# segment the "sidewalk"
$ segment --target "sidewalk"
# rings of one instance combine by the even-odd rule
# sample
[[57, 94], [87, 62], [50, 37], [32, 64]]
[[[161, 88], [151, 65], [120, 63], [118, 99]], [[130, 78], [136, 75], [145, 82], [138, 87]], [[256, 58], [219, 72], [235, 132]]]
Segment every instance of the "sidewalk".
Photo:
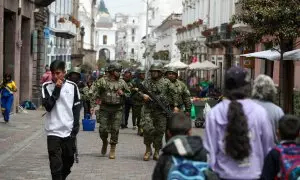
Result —
[[27, 144], [43, 132], [43, 123], [44, 123], [41, 116], [45, 112], [43, 111], [35, 110], [37, 111], [26, 111], [29, 113], [24, 113], [12, 114], [10, 118], [10, 122], [7, 124], [5, 124], [3, 118], [0, 118], [0, 163], [1, 165], [2, 161], [11, 156], [12, 154], [17, 152], [21, 150], [23, 146]]
[[[47, 150], [46, 137], [43, 130], [43, 121], [41, 118], [42, 111], [30, 111], [29, 114], [17, 114], [13, 116], [10, 124], [0, 123], [0, 135], [1, 139], [0, 144], [1, 151], [0, 158], [0, 180], [34, 180], [51, 179]], [[144, 152], [143, 138], [136, 135], [136, 131], [129, 129], [120, 130], [119, 143], [117, 146], [116, 160], [109, 160], [107, 156], [101, 156], [100, 151], [102, 145], [99, 137], [98, 128], [93, 132], [88, 132], [80, 131], [78, 137], [79, 160], [79, 164], [74, 164], [71, 174], [68, 179], [79, 180], [110, 180], [114, 179], [131, 180], [150, 180], [156, 161], [152, 160], [148, 162], [142, 160]]]
[[[29, 114], [19, 114], [13, 115], [10, 124], [0, 123], [0, 180], [44, 180], [51, 179], [47, 149], [46, 137], [44, 133], [43, 120], [41, 117], [44, 111], [29, 111]], [[156, 161], [151, 160], [147, 162], [143, 161], [143, 156], [145, 149], [142, 137], [136, 135], [136, 131], [132, 130], [131, 128], [120, 130], [119, 139], [119, 144], [117, 145], [116, 160], [109, 160], [108, 155], [104, 156], [100, 155], [101, 147], [101, 142], [98, 133], [98, 128], [93, 132], [86, 132], [81, 130], [78, 136], [79, 164], [74, 163], [71, 174], [67, 180], [150, 180]], [[202, 129], [192, 129], [197, 134], [202, 133]], [[130, 122], [129, 127], [132, 127]]]

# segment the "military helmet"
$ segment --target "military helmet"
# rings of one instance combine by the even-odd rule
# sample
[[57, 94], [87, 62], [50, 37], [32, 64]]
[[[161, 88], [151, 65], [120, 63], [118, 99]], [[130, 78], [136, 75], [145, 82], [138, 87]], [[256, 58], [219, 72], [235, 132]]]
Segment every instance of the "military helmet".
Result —
[[177, 68], [173, 67], [167, 67], [166, 72], [166, 73], [171, 72], [176, 73], [177, 75], [178, 71]]
[[79, 67], [72, 67], [68, 74], [75, 73], [81, 74], [81, 68]]
[[145, 74], [145, 69], [141, 67], [139, 67], [136, 71], [137, 74]]
[[162, 73], [163, 69], [163, 65], [160, 63], [156, 63], [158, 64], [152, 64], [149, 71], [161, 71]]
[[109, 65], [107, 69], [108, 72], [115, 71], [121, 71], [122, 70], [122, 66], [118, 63], [114, 62], [110, 64]]

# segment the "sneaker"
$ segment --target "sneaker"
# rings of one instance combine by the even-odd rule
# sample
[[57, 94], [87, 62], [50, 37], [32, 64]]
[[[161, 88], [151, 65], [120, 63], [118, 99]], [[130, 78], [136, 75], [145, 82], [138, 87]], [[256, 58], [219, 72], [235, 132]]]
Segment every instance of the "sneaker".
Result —
[[136, 130], [136, 126], [133, 126], [133, 130]]

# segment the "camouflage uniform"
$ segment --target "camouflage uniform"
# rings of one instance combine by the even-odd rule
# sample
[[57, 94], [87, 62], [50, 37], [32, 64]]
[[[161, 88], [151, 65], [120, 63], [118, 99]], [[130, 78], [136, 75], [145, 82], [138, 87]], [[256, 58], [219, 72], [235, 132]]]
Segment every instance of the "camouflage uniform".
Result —
[[[128, 126], [128, 122], [130, 111], [130, 110], [132, 107], [132, 101], [131, 97], [126, 97], [125, 101], [124, 112], [123, 114], [121, 127], [123, 128], [127, 128]], [[123, 79], [126, 83], [130, 90], [134, 87], [133, 86], [131, 79], [132, 79], [130, 76], [130, 79], [125, 79], [123, 76]], [[126, 73], [130, 73], [131, 76], [131, 71], [128, 69], [127, 68], [124, 72], [124, 74]], [[133, 122], [133, 128], [135, 128], [135, 124]]]
[[[118, 142], [119, 129], [121, 121], [124, 104], [125, 96], [129, 96], [130, 92], [128, 87], [124, 80], [120, 79], [116, 81], [107, 76], [100, 79], [96, 81], [93, 87], [92, 94], [94, 94], [93, 99], [94, 100], [93, 104], [94, 106], [96, 98], [101, 100], [101, 104], [99, 112], [102, 115], [99, 117], [99, 131], [100, 137], [103, 142], [101, 153], [104, 155], [106, 154], [107, 146], [108, 142], [107, 137], [108, 139], [108, 133], [110, 130], [111, 136], [110, 141], [111, 149], [109, 157], [111, 159], [115, 159], [115, 149]], [[111, 64], [108, 68], [109, 72], [121, 71], [122, 67], [118, 64]], [[126, 94], [121, 96], [117, 94], [117, 90], [121, 90]]]
[[[155, 149], [155, 152], [153, 158], [155, 160], [157, 160], [159, 156], [159, 151], [162, 147], [162, 139], [164, 135], [166, 128], [167, 118], [167, 114], [157, 105], [150, 101], [145, 103], [144, 110], [144, 117], [142, 121], [141, 125], [144, 131], [144, 143], [146, 146], [146, 151], [144, 156], [144, 160], [147, 161], [150, 159], [151, 149], [152, 142]], [[144, 85], [150, 92], [155, 94], [156, 96], [162, 100], [172, 99], [172, 100], [176, 101], [174, 96], [171, 93], [170, 84], [170, 80], [161, 77], [156, 80], [150, 79], [145, 80]], [[162, 75], [162, 65], [152, 65], [149, 71], [160, 71]]]
[[83, 101], [84, 111], [84, 115], [89, 114], [90, 114], [91, 104], [91, 98], [92, 98], [89, 93], [90, 89], [91, 91], [92, 85], [90, 88], [88, 85], [86, 86], [82, 89], [82, 96], [81, 96]]
[[[171, 92], [174, 96], [177, 102], [174, 104], [173, 105], [174, 100], [169, 99], [169, 101], [171, 108], [177, 107], [178, 108], [181, 110], [185, 110], [185, 112], [190, 112], [192, 104], [191, 101], [191, 97], [190, 92], [185, 84], [181, 81], [176, 78], [174, 81], [170, 81], [171, 83]], [[178, 74], [177, 73], [177, 69], [171, 67], [166, 70], [166, 73], [171, 72]]]
[[[133, 104], [132, 113], [132, 120], [134, 125], [136, 122], [138, 129], [138, 135], [142, 136], [143, 135], [143, 131], [141, 125], [140, 126], [141, 119], [143, 115], [142, 112], [142, 108], [144, 104], [143, 99], [137, 92], [132, 92], [132, 100]], [[143, 83], [143, 80], [138, 77], [137, 77], [132, 81], [133, 87], [133, 88], [137, 88], [137, 84], [139, 83]], [[145, 71], [141, 69], [138, 69], [137, 74], [138, 76], [145, 73]]]
[[[174, 109], [175, 107], [182, 111], [184, 111], [189, 115], [192, 105], [190, 92], [185, 84], [181, 81], [177, 79], [177, 77], [173, 80], [170, 79], [170, 85], [171, 93], [176, 100], [176, 101], [169, 99], [168, 98], [171, 109]], [[178, 76], [177, 74], [178, 72], [176, 68], [170, 67], [166, 69], [166, 75], [170, 72], [174, 73]], [[166, 138], [166, 142], [168, 141], [168, 137], [166, 135], [165, 140]]]

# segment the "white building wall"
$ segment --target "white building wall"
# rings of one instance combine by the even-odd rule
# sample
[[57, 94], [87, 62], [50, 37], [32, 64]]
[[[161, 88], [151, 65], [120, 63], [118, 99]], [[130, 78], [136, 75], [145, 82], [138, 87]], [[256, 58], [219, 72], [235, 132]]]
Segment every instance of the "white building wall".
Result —
[[[67, 39], [55, 36], [55, 32], [59, 30], [68, 31], [72, 33], [72, 34], [76, 34], [76, 25], [69, 21], [69, 17], [71, 16], [73, 8], [73, 4], [72, 0], [57, 0], [48, 6], [49, 12], [49, 21], [48, 23], [50, 32], [49, 39], [45, 40], [47, 44], [45, 48], [46, 56], [45, 60], [47, 64], [50, 64], [52, 61], [57, 60], [61, 60], [65, 61], [67, 66], [68, 71], [71, 67], [71, 56], [72, 50], [71, 52], [72, 47], [71, 40], [73, 39]], [[58, 20], [63, 17], [65, 18], [65, 22], [63, 23], [59, 23]]]
[[236, 0], [183, 0], [183, 21], [182, 25], [185, 26], [194, 22], [199, 19], [203, 20], [205, 24], [209, 25], [209, 28], [219, 26], [223, 23], [225, 23], [230, 22], [231, 18], [234, 13], [235, 9], [234, 4]]
[[[110, 29], [99, 28], [95, 30], [97, 31], [97, 33], [96, 37], [97, 43], [96, 41], [97, 53], [97, 59], [99, 56], [99, 51], [102, 49], [108, 49], [110, 52], [110, 60], [115, 60], [115, 56], [116, 40], [116, 30]], [[103, 44], [103, 38], [105, 34], [107, 37], [107, 44]]]
[[151, 19], [150, 24], [153, 26], [159, 26], [165, 18], [166, 19], [170, 14], [175, 13], [182, 13], [182, 0], [153, 0], [151, 4], [151, 6], [154, 10], [154, 16], [153, 16], [148, 19]]
[[[128, 60], [128, 61], [132, 59], [137, 60], [139, 60], [140, 42], [142, 38], [142, 33], [141, 28], [142, 30], [142, 25], [140, 21], [141, 19], [139, 15], [134, 16], [124, 15], [120, 17], [118, 17], [118, 31], [120, 36], [117, 37], [117, 48], [116, 52], [117, 56], [117, 59], [124, 60]], [[122, 18], [126, 22], [120, 22]], [[125, 30], [125, 35], [124, 33]]]

